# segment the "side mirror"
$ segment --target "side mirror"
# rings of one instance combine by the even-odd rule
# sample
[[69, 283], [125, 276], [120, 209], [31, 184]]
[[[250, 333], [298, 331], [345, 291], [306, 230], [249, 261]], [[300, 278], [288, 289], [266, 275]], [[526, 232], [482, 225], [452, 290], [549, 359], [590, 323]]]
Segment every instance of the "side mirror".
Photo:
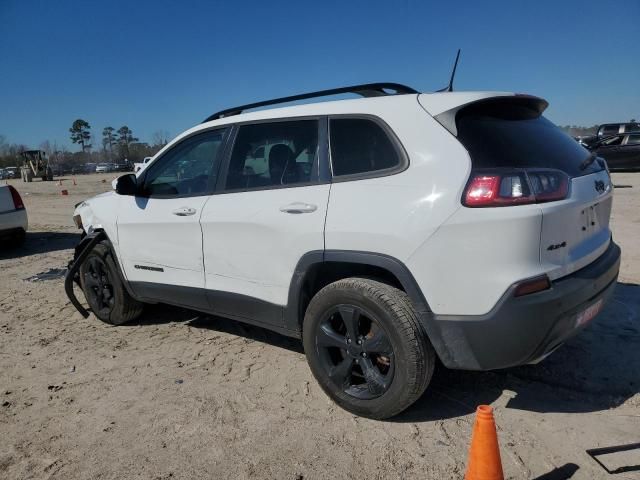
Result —
[[125, 195], [134, 196], [137, 191], [137, 179], [135, 174], [129, 174], [118, 177], [116, 180], [115, 189], [117, 194], [121, 195]]

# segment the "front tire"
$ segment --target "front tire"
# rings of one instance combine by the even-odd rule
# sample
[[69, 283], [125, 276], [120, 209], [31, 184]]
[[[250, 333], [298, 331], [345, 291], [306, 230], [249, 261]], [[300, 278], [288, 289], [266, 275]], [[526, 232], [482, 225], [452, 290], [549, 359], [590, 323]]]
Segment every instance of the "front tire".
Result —
[[417, 400], [423, 393], [432, 377], [435, 361], [435, 352], [419, 323], [417, 315], [408, 296], [403, 292], [391, 286], [371, 279], [347, 278], [326, 286], [313, 297], [306, 312], [303, 327], [303, 343], [308, 362], [313, 374], [324, 391], [342, 408], [360, 416], [376, 419], [384, 419], [399, 414]]
[[80, 283], [86, 299], [96, 317], [105, 322], [114, 325], [120, 325], [131, 321], [140, 316], [144, 305], [133, 299], [125, 289], [108, 242], [101, 242], [94, 247], [80, 267]]

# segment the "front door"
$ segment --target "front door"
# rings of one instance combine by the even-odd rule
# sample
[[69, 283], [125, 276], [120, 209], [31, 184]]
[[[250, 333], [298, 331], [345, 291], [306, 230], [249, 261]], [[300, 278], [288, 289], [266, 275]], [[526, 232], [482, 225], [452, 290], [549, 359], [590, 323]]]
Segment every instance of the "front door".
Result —
[[178, 143], [151, 164], [138, 179], [141, 184], [137, 196], [121, 196], [118, 215], [118, 234], [119, 250], [125, 274], [135, 293], [142, 297], [195, 307], [205, 307], [203, 258], [200, 219], [203, 209], [213, 190], [217, 176], [225, 138], [225, 130], [212, 130], [192, 136]]

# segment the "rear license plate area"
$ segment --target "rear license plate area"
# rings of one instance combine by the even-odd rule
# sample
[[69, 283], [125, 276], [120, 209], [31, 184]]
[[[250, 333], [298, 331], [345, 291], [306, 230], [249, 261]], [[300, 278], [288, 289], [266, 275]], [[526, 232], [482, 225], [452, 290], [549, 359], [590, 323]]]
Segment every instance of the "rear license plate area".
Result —
[[588, 307], [577, 314], [575, 324], [575, 328], [581, 327], [587, 324], [594, 319], [597, 314], [601, 311], [603, 304], [603, 299], [599, 299], [597, 302]]

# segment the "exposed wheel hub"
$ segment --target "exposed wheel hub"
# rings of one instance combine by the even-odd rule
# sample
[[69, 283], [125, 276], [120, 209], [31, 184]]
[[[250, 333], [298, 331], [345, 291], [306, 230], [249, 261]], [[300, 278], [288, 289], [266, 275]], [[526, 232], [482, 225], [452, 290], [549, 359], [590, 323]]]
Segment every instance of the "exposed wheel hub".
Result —
[[352, 343], [353, 344], [347, 345], [347, 346], [346, 350], [349, 356], [355, 359], [357, 359], [363, 356], [362, 354], [366, 352], [365, 351], [362, 345], [356, 345]]

